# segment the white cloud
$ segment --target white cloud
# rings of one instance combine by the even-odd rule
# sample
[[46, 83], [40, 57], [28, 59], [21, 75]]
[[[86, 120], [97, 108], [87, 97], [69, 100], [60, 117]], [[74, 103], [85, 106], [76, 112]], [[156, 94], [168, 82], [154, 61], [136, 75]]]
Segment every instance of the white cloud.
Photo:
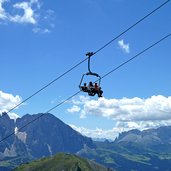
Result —
[[114, 128], [110, 130], [104, 130], [99, 128], [93, 129], [89, 129], [82, 127], [78, 127], [74, 125], [70, 124], [69, 126], [71, 127], [78, 132], [85, 136], [93, 138], [104, 139], [115, 140], [115, 139], [118, 135], [118, 133], [120, 133], [124, 130], [122, 130], [119, 128]]
[[46, 33], [50, 33], [51, 31], [50, 30], [46, 28], [44, 29], [37, 27], [35, 27], [35, 29], [34, 27], [32, 31], [35, 33], [43, 33], [41, 34]]
[[10, 21], [18, 23], [26, 23], [35, 24], [37, 23], [36, 19], [36, 15], [34, 9], [33, 11], [32, 5], [36, 3], [37, 5], [36, 9], [37, 8], [39, 7], [39, 4], [37, 0], [32, 0], [29, 2], [23, 2], [14, 4], [13, 7], [16, 9], [20, 9], [24, 10], [24, 11], [23, 15], [18, 15], [18, 14], [14, 16], [10, 16], [9, 19]]
[[[72, 101], [73, 105], [74, 104], [71, 108], [67, 109], [67, 112], [73, 113], [80, 112], [80, 118], [86, 118], [86, 114], [84, 110], [82, 110], [82, 107], [85, 103], [86, 102], [90, 100], [91, 99], [87, 96], [85, 96], [81, 95], [80, 97], [79, 95], [79, 99], [73, 98]], [[80, 104], [81, 107], [79, 107]]]
[[[15, 3], [9, 0], [0, 0], [0, 20], [1, 24], [4, 22], [9, 22], [21, 24], [31, 24], [33, 27], [32, 31], [35, 33], [50, 33], [52, 29], [54, 29], [55, 26], [53, 22], [54, 22], [54, 18], [55, 14], [53, 10], [47, 10], [39, 9], [43, 6], [42, 5], [39, 0], [27, 0], [29, 1], [24, 0], [20, 2]], [[4, 7], [4, 4], [7, 3], [10, 8]]]
[[[13, 11], [14, 11], [19, 14], [13, 15], [9, 12], [7, 12], [7, 9], [5, 9], [1, 6], [5, 3], [11, 3], [10, 1], [6, 0], [0, 0], [0, 18], [1, 20], [13, 22], [18, 23], [24, 23], [35, 24], [37, 23], [36, 16], [36, 9], [37, 11], [40, 7], [40, 5], [38, 1], [39, 0], [31, 0], [28, 2], [25, 1], [16, 3], [10, 5], [13, 7]], [[21, 15], [21, 10], [23, 10], [23, 12]], [[34, 10], [33, 8], [34, 5]]]
[[[16, 95], [17, 96], [13, 96], [12, 94], [2, 92], [1, 90], [0, 92], [0, 113], [9, 111], [11, 109], [20, 103], [21, 103], [22, 100], [20, 96]], [[13, 113], [9, 113], [9, 115], [11, 119], [15, 119], [19, 117], [17, 114]]]
[[0, 19], [5, 20], [7, 17], [7, 15], [4, 8], [2, 7], [4, 2], [8, 1], [6, 0], [0, 0]]
[[130, 49], [129, 44], [125, 44], [123, 39], [121, 40], [119, 40], [118, 43], [119, 47], [126, 53], [130, 53]]
[[[112, 99], [99, 98], [98, 100], [91, 100], [88, 98], [84, 98], [81, 96], [78, 100], [74, 99], [72, 100], [73, 105], [77, 105], [80, 109], [80, 116], [81, 118], [85, 118], [91, 115], [94, 115], [98, 117], [104, 117], [110, 119], [114, 121], [114, 130], [121, 130], [125, 131], [126, 130], [137, 129], [142, 130], [151, 128], [155, 128], [161, 126], [166, 126], [171, 125], [171, 96], [167, 97], [160, 95], [156, 95], [158, 96], [153, 96], [149, 98], [144, 99], [136, 97], [132, 98]], [[104, 130], [104, 134], [105, 136], [105, 132]]]
[[81, 108], [75, 105], [74, 105], [70, 108], [66, 110], [70, 113], [75, 113], [80, 111], [81, 109]]
[[[136, 97], [129, 99], [130, 98], [114, 99], [110, 99], [100, 98], [97, 100], [86, 100], [85, 98], [82, 108], [81, 112], [82, 112], [86, 115], [96, 115], [105, 117], [120, 121], [145, 121], [166, 120], [171, 119], [171, 114], [170, 116], [171, 110], [171, 97], [165, 97], [161, 95], [157, 95], [159, 96], [153, 96], [149, 98], [145, 99], [143, 99]], [[81, 105], [82, 101], [80, 101]]]

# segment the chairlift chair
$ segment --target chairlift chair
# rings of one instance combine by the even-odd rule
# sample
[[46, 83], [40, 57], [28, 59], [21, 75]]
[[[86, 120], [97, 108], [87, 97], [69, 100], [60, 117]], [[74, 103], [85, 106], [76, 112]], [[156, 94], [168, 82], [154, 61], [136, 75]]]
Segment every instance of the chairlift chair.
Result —
[[[88, 93], [89, 96], [95, 96], [93, 95], [97, 94], [92, 91], [94, 89], [92, 89], [88, 86], [85, 87], [85, 85], [82, 85], [83, 81], [86, 75], [87, 76], [94, 76], [98, 78], [99, 79], [95, 82], [98, 82], [98, 85], [100, 88], [101, 78], [99, 75], [99, 74], [92, 72], [91, 73], [90, 66], [90, 57], [95, 54], [93, 52], [89, 52], [85, 55], [88, 56], [88, 72], [84, 74], [83, 75], [80, 82], [79, 87], [82, 92], [84, 92]], [[86, 84], [87, 86], [87, 83]]]

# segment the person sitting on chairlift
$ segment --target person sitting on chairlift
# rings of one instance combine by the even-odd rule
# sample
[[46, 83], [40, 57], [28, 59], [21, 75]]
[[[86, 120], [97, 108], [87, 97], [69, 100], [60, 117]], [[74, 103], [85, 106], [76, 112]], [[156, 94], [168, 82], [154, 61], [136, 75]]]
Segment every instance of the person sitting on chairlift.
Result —
[[94, 96], [95, 94], [94, 87], [92, 82], [89, 82], [88, 90], [88, 94], [91, 96]]
[[88, 88], [85, 82], [83, 86], [81, 86], [82, 91], [84, 92], [88, 92]]
[[102, 92], [101, 87], [99, 87], [97, 83], [95, 83], [94, 88], [95, 95], [96, 94], [98, 94], [98, 97], [102, 97], [103, 90]]

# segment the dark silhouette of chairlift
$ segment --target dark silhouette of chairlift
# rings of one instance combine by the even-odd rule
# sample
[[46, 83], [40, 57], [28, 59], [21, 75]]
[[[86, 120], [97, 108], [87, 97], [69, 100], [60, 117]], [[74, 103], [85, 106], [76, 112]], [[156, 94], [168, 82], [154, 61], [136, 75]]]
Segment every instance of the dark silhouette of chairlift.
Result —
[[[90, 68], [90, 59], [92, 55], [93, 57], [94, 53], [93, 52], [89, 52], [85, 55], [88, 56], [88, 72], [84, 74], [83, 75], [80, 82], [79, 87], [82, 92], [84, 92], [88, 93], [89, 96], [93, 96], [97, 93], [95, 93], [91, 90], [93, 90], [93, 86], [92, 88], [89, 86], [87, 86], [87, 83], [84, 83], [84, 85], [82, 85], [83, 79], [84, 81], [85, 76], [94, 76], [99, 78], [98, 81], [98, 85], [100, 88], [101, 78], [99, 75], [99, 74], [92, 72]], [[88, 83], [93, 83], [91, 81]]]

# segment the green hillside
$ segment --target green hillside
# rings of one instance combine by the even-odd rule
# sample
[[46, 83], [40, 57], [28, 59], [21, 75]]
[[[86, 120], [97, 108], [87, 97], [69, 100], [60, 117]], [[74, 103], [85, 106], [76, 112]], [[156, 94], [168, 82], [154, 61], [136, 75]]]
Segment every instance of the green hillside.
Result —
[[92, 161], [78, 157], [79, 156], [68, 154], [60, 153], [55, 156], [47, 158], [43, 158], [43, 159], [31, 162], [32, 163], [25, 164], [13, 170], [16, 171], [107, 171], [108, 169]]
[[[107, 167], [114, 168], [119, 171], [166, 171], [170, 171], [171, 165], [171, 155], [170, 148], [168, 148], [165, 144], [163, 148], [160, 144], [160, 146], [156, 146], [156, 150], [141, 146], [136, 143], [126, 144], [118, 144], [111, 142], [96, 142], [96, 148], [94, 149], [87, 148], [83, 149], [79, 152], [79, 156], [85, 157], [95, 161], [104, 165]], [[158, 152], [157, 150], [162, 150], [162, 152]]]

